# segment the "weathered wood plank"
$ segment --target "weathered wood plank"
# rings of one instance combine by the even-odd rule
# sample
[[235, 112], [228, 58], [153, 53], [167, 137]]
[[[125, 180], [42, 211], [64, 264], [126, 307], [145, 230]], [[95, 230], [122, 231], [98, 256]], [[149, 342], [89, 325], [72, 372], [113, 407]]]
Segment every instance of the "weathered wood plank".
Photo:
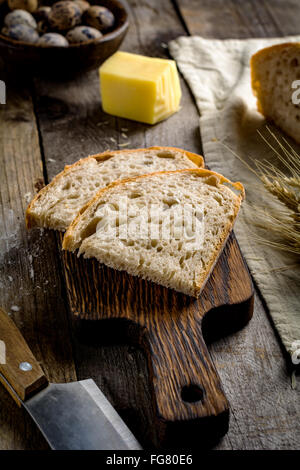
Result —
[[217, 449], [286, 449], [299, 449], [300, 426], [299, 422], [300, 414], [300, 402], [299, 381], [297, 390], [292, 390], [290, 373], [287, 367], [286, 358], [277, 336], [258, 297], [256, 297], [254, 315], [249, 326], [232, 336], [218, 341], [211, 345], [210, 351], [214, 360], [226, 393], [231, 406], [231, 417], [228, 434], [218, 445]]
[[[11, 79], [7, 80], [8, 88], [7, 104], [0, 107], [0, 288], [1, 307], [9, 312], [24, 336], [38, 360], [42, 363], [44, 369], [51, 381], [67, 381], [75, 379], [75, 373], [69, 336], [65, 305], [63, 297], [58, 259], [55, 255], [57, 248], [53, 234], [39, 231], [28, 234], [25, 229], [24, 214], [28, 198], [34, 194], [43, 181], [43, 175], [38, 135], [32, 100], [30, 94], [30, 83], [17, 84]], [[47, 448], [46, 444], [29, 417], [20, 409], [15, 404], [4, 388], [0, 387], [1, 412], [0, 417], [0, 449], [32, 449]]]
[[[231, 406], [231, 418], [229, 432], [216, 448], [223, 449], [299, 449], [300, 426], [299, 422], [300, 408], [300, 391], [291, 389], [291, 379], [283, 349], [264, 308], [260, 300], [256, 297], [254, 317], [247, 328], [231, 337], [219, 341], [211, 346], [210, 350], [214, 359]], [[275, 36], [298, 34], [300, 14], [298, 1], [290, 0], [285, 2], [280, 0], [268, 1], [235, 0], [228, 2], [221, 0], [176, 0], [186, 26], [190, 33], [213, 38], [237, 38]]]
[[299, 34], [299, 2], [296, 0], [188, 0], [174, 0], [178, 6], [183, 21], [188, 31], [192, 35], [198, 35], [209, 38], [242, 38], [291, 35], [294, 34]]

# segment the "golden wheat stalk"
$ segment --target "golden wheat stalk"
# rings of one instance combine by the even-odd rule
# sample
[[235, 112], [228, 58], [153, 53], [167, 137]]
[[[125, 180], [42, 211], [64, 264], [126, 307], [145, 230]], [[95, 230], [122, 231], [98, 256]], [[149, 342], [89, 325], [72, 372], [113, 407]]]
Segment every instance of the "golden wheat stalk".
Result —
[[[300, 156], [283, 136], [280, 141], [267, 125], [266, 127], [271, 137], [274, 141], [274, 144], [258, 131], [260, 136], [274, 153], [277, 158], [281, 163], [283, 170], [281, 170], [271, 163], [267, 161], [263, 161], [255, 160], [255, 169], [251, 166], [224, 144], [223, 145], [245, 164], [260, 180], [268, 192], [278, 200], [282, 205], [282, 209], [272, 213], [255, 208], [255, 225], [276, 236], [275, 242], [269, 238], [256, 237], [261, 243], [289, 252], [300, 255]], [[257, 215], [261, 220], [262, 222], [257, 221]], [[277, 143], [279, 151], [275, 146]]]
[[268, 132], [277, 144], [281, 152], [277, 150], [271, 142], [267, 139], [258, 131], [261, 137], [273, 151], [283, 166], [283, 170], [279, 169], [270, 162], [260, 161], [255, 160], [256, 168], [255, 172], [262, 182], [267, 191], [277, 198], [288, 210], [283, 211], [279, 210], [273, 214], [268, 214], [264, 213], [264, 222], [256, 224], [269, 231], [277, 236], [278, 240], [274, 241], [267, 239], [260, 241], [266, 244], [274, 247], [300, 255], [300, 157], [290, 144], [282, 136], [282, 143], [277, 137], [267, 126]]
[[256, 239], [261, 243], [284, 251], [288, 251], [300, 255], [300, 222], [295, 222], [289, 213], [279, 211], [274, 214], [268, 213], [262, 210], [257, 209], [255, 210], [256, 220], [255, 225], [277, 236], [277, 240], [270, 240], [270, 238], [265, 238], [256, 236]]

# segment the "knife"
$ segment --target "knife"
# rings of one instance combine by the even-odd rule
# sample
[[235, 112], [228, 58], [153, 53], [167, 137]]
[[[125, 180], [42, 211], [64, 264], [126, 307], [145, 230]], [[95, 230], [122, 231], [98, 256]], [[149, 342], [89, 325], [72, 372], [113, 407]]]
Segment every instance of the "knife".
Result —
[[92, 379], [64, 384], [50, 384], [42, 370], [15, 324], [4, 311], [0, 308], [0, 338], [2, 350], [0, 368], [0, 381], [18, 404], [26, 409], [41, 431], [52, 449], [61, 450], [138, 450], [142, 448], [129, 429]]

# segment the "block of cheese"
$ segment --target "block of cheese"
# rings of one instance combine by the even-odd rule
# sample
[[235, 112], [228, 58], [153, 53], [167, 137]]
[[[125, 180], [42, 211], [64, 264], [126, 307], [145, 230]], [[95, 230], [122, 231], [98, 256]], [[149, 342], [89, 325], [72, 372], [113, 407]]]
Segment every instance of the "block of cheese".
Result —
[[117, 116], [150, 124], [154, 124], [168, 117], [179, 110], [181, 96], [181, 92], [179, 79], [175, 61], [166, 59], [154, 58], [144, 56], [125, 52], [118, 51], [103, 63], [99, 70], [100, 78], [100, 89], [101, 93], [103, 110], [108, 113]]

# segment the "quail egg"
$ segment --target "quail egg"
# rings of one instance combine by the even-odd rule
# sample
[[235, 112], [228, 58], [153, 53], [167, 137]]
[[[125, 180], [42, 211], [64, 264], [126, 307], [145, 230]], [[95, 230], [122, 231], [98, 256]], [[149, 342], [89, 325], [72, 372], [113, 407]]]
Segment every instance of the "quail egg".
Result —
[[37, 24], [33, 16], [28, 12], [23, 10], [17, 9], [7, 14], [4, 19], [4, 25], [8, 27], [8, 28], [13, 26], [20, 25], [26, 25], [32, 29], [36, 29], [37, 28]]
[[87, 1], [83, 0], [73, 0], [75, 4], [76, 3], [79, 7], [80, 9], [82, 14], [90, 8], [90, 4]]
[[71, 43], [79, 43], [84, 42], [102, 37], [102, 33], [96, 29], [88, 26], [77, 26], [68, 32], [66, 36], [67, 40]]
[[91, 6], [84, 14], [84, 22], [88, 25], [97, 29], [102, 32], [107, 30], [113, 26], [115, 21], [114, 15], [111, 11], [104, 7], [98, 6]]
[[55, 30], [63, 31], [71, 28], [75, 26], [81, 22], [81, 11], [78, 5], [73, 1], [67, 0], [63, 0], [58, 2], [53, 5], [48, 18], [50, 26]]
[[25, 24], [19, 24], [4, 28], [2, 29], [2, 33], [9, 37], [18, 41], [20, 41], [30, 43], [35, 43], [39, 40], [39, 36], [36, 30]]
[[63, 35], [56, 33], [46, 33], [39, 38], [38, 43], [38, 44], [43, 46], [46, 47], [68, 47], [69, 44], [67, 40]]
[[48, 19], [49, 14], [51, 10], [51, 7], [47, 6], [40, 6], [34, 13], [34, 15], [37, 20], [37, 21], [46, 20]]
[[25, 10], [30, 12], [34, 12], [37, 9], [38, 5], [38, 0], [8, 0], [8, 5], [11, 10], [22, 9], [20, 10]]

